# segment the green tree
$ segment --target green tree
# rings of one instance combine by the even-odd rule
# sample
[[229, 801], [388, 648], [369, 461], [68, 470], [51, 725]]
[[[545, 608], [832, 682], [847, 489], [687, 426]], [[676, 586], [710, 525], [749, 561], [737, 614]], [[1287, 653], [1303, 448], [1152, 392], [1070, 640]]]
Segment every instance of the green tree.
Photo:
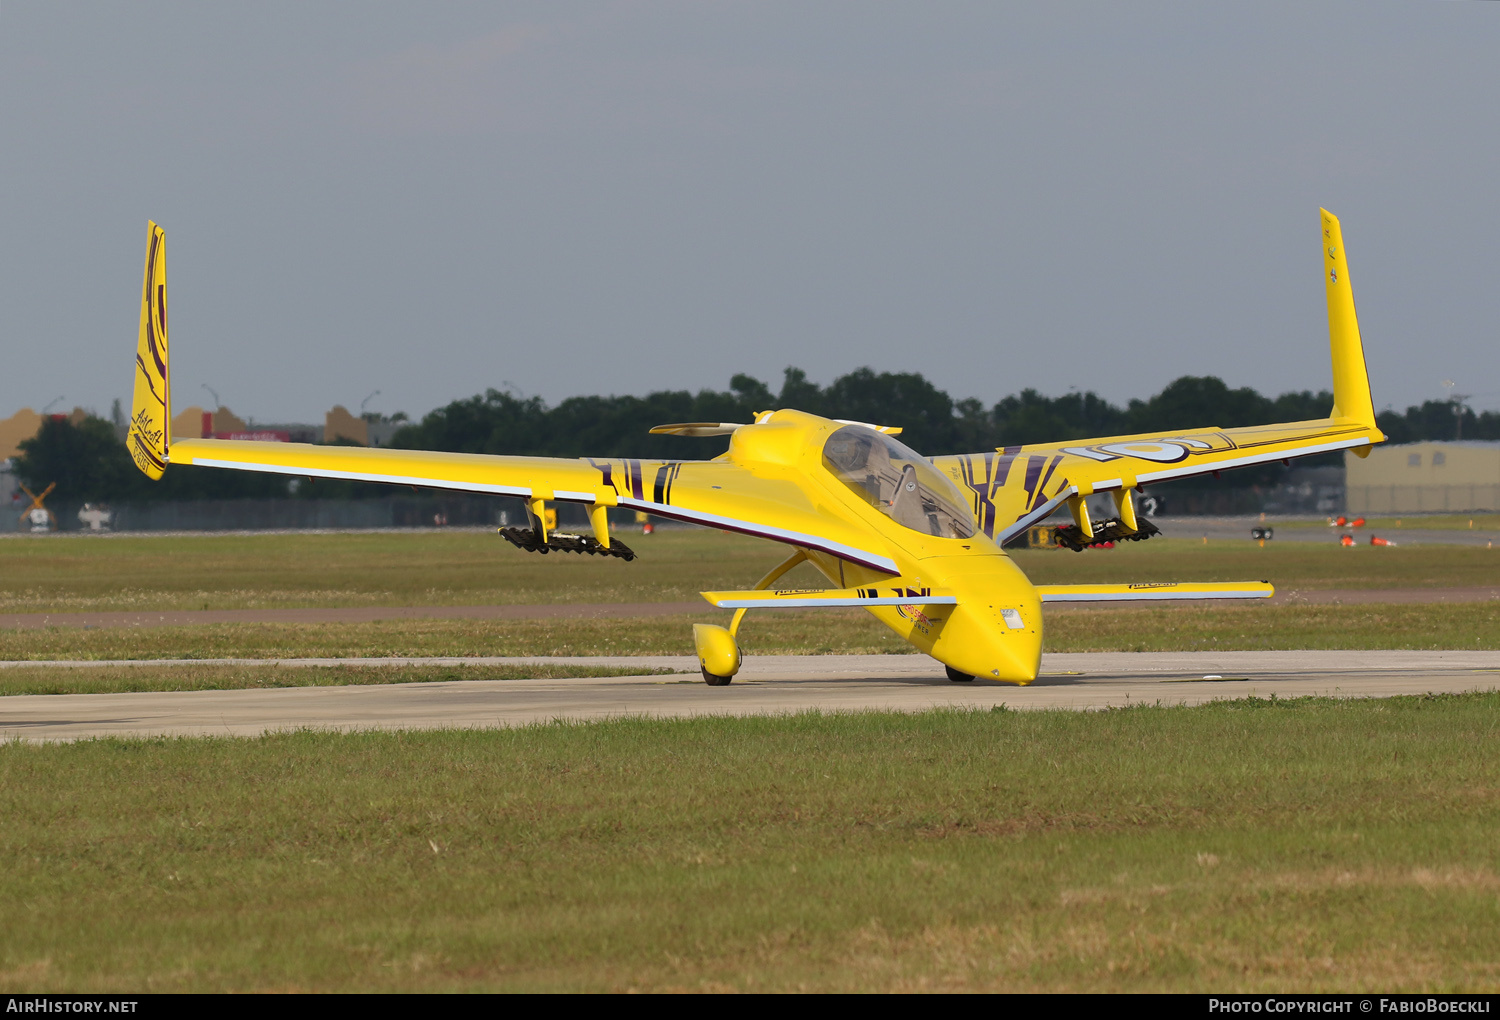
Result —
[[47, 419], [35, 437], [22, 442], [13, 468], [21, 481], [33, 488], [57, 482], [56, 498], [67, 501], [96, 502], [151, 501], [197, 499], [267, 498], [287, 495], [286, 477], [212, 468], [168, 466], [162, 478], [154, 483], [139, 472], [111, 422], [91, 416], [76, 424], [67, 419]]
[[61, 500], [95, 502], [127, 499], [141, 487], [137, 480], [144, 481], [110, 422], [89, 416], [77, 425], [65, 418], [47, 418], [36, 435], [20, 443], [20, 456], [15, 459], [14, 470], [19, 479], [34, 491], [56, 482], [55, 496]]
[[1454, 413], [1454, 403], [1447, 401], [1429, 400], [1420, 405], [1409, 406], [1403, 414], [1390, 410], [1377, 414], [1377, 424], [1393, 443], [1454, 440], [1458, 437], [1461, 422], [1462, 439], [1467, 440], [1500, 440], [1500, 414], [1490, 410], [1479, 414], [1466, 407], [1461, 408], [1461, 416]]

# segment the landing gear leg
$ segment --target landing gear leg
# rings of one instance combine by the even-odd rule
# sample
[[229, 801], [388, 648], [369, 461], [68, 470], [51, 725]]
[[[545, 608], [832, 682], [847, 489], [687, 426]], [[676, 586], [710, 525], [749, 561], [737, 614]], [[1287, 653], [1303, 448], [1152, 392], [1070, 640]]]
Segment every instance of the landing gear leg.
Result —
[[[728, 686], [742, 665], [742, 657], [737, 642], [737, 632], [746, 612], [746, 608], [737, 608], [729, 628], [694, 623], [694, 640], [701, 673], [706, 684], [710, 686]], [[800, 548], [758, 582], [753, 590], [763, 590], [806, 558], [806, 550]]]
[[950, 681], [955, 682], [971, 682], [975, 679], [973, 675], [967, 674], [959, 671], [950, 666], [945, 665], [945, 670]]

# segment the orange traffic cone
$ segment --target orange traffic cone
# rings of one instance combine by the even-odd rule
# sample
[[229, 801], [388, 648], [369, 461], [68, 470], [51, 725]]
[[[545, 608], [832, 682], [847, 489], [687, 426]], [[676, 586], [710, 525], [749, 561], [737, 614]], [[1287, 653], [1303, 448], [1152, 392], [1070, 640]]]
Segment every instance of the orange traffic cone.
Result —
[[1329, 526], [1334, 527], [1342, 527], [1347, 525], [1347, 518], [1342, 515], [1329, 522]]
[[642, 533], [645, 535], [651, 535], [654, 531], [654, 525], [650, 522], [646, 522], [642, 527]]
[[1340, 544], [1345, 547], [1352, 547], [1355, 545], [1355, 541], [1351, 535], [1346, 534], [1341, 536], [1340, 540]]
[[1373, 546], [1396, 546], [1394, 542], [1372, 535], [1369, 543]]
[[1361, 527], [1365, 525], [1366, 522], [1364, 517], [1359, 517], [1350, 522], [1350, 527]]

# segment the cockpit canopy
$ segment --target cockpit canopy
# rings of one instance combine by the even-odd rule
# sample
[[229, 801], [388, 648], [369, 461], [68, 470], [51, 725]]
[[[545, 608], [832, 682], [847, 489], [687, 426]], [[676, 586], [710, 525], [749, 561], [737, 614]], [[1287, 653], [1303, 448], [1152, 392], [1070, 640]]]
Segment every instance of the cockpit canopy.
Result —
[[957, 488], [926, 459], [890, 437], [863, 426], [848, 425], [832, 433], [824, 445], [823, 464], [848, 487], [897, 523], [924, 534], [945, 538], [970, 538], [974, 532], [973, 518]]

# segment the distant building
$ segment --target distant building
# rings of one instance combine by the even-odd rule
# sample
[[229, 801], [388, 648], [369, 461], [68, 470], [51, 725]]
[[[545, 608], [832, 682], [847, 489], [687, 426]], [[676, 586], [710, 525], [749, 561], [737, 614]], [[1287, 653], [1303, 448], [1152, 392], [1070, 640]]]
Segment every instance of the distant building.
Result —
[[[23, 408], [9, 418], [0, 420], [0, 459], [14, 458], [20, 454], [19, 444], [36, 436], [44, 420], [43, 416], [29, 408]], [[59, 420], [66, 419], [79, 426], [89, 415], [85, 410], [76, 406], [70, 414], [52, 414], [45, 417]]]
[[1365, 459], [1346, 453], [1347, 512], [1354, 513], [1398, 513], [1500, 511], [1500, 441], [1450, 441], [1376, 446]]
[[308, 423], [273, 423], [265, 424], [257, 423], [250, 427], [254, 432], [275, 433], [280, 441], [299, 443], [319, 443], [323, 442], [324, 426]]
[[410, 423], [403, 418], [394, 421], [383, 417], [377, 420], [366, 419], [368, 427], [369, 440], [368, 445], [378, 447], [385, 447], [389, 445], [396, 432]]
[[1344, 511], [1346, 501], [1346, 468], [1342, 466], [1317, 466], [1313, 467], [1294, 467], [1286, 473], [1280, 484], [1266, 493], [1262, 506], [1263, 512], [1287, 515], [1321, 515]]
[[404, 419], [395, 421], [372, 414], [365, 417], [357, 417], [341, 405], [337, 405], [326, 414], [323, 433], [324, 441], [331, 443], [338, 440], [348, 441], [364, 446], [388, 446], [396, 431], [408, 424]]
[[212, 413], [196, 405], [191, 405], [172, 418], [172, 436], [179, 438], [210, 438], [249, 441], [317, 443], [322, 440], [322, 429], [315, 425], [305, 424], [249, 424], [223, 405]]
[[9, 418], [0, 421], [0, 459], [8, 459], [18, 456], [20, 443], [35, 436], [42, 425], [42, 416], [30, 408], [23, 408]]
[[330, 443], [341, 440], [363, 446], [369, 445], [368, 423], [363, 419], [355, 416], [341, 405], [336, 405], [325, 415], [324, 441]]
[[9, 509], [20, 500], [19, 482], [14, 473], [14, 465], [10, 458], [0, 459], [0, 509]]
[[[327, 413], [323, 425], [307, 423], [248, 423], [223, 405], [211, 412], [191, 404], [172, 417], [171, 434], [178, 438], [209, 438], [256, 441], [310, 443], [315, 444], [340, 440], [364, 446], [387, 446], [395, 432], [408, 423], [402, 415], [395, 421], [373, 415], [365, 419], [354, 415], [339, 404]], [[0, 420], [0, 462], [18, 456], [20, 443], [35, 436], [45, 418], [30, 408], [23, 408], [9, 418]], [[82, 423], [89, 413], [76, 407], [70, 415], [49, 415], [54, 418], [66, 418], [76, 424]], [[121, 413], [116, 424], [117, 431], [123, 433], [126, 424]]]
[[177, 438], [213, 438], [222, 433], [238, 432], [245, 431], [247, 427], [244, 421], [235, 416], [228, 408], [221, 406], [216, 412], [210, 412], [196, 405], [190, 405], [174, 416], [171, 425], [171, 435]]

